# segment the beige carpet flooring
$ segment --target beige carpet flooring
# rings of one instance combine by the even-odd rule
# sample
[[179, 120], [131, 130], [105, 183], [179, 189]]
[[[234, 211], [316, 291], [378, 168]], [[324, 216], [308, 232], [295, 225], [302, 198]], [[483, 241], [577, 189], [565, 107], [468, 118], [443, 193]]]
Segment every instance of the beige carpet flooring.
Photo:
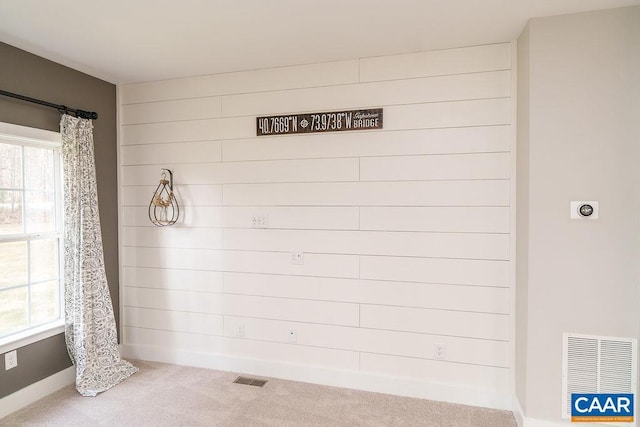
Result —
[[270, 379], [263, 388], [232, 383], [238, 374], [213, 370], [142, 361], [133, 361], [140, 371], [112, 389], [94, 398], [80, 396], [71, 385], [0, 420], [2, 426], [44, 425], [67, 426], [338, 426], [475, 426], [490, 427], [515, 426], [515, 420], [510, 412], [379, 394], [276, 379]]

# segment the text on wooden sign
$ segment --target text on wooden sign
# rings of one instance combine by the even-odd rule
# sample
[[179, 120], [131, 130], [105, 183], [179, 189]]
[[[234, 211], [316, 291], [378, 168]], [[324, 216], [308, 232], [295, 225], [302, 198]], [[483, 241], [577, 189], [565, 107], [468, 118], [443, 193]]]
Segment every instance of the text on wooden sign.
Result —
[[272, 116], [257, 117], [257, 136], [306, 133], [329, 132], [357, 130], [379, 129], [383, 129], [383, 108], [371, 109], [328, 112], [295, 114]]

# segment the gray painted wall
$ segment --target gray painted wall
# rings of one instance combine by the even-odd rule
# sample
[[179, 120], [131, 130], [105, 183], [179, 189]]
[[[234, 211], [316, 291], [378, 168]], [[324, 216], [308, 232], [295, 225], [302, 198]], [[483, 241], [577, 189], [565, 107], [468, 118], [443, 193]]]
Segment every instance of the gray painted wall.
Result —
[[[102, 226], [106, 270], [117, 322], [119, 318], [117, 215], [117, 194], [116, 89], [114, 85], [55, 63], [0, 42], [0, 89], [76, 108], [98, 112], [99, 118], [94, 124], [94, 135], [99, 204]], [[0, 398], [71, 366], [64, 343], [63, 334], [18, 349], [18, 367], [8, 371], [0, 368]], [[10, 123], [55, 131], [59, 130], [60, 114], [55, 110], [0, 96], [0, 121]]]
[[[571, 15], [533, 19], [520, 41], [521, 57], [528, 56], [528, 66], [519, 63], [519, 79], [529, 87], [518, 94], [520, 127], [518, 142], [518, 203], [523, 203], [518, 209], [518, 307], [526, 305], [526, 312], [517, 314], [518, 328], [519, 351], [526, 358], [517, 362], [517, 393], [527, 417], [560, 421], [561, 410], [562, 332], [638, 338], [640, 333], [640, 134], [640, 6]], [[569, 220], [570, 200], [598, 200], [600, 204], [600, 220]], [[528, 269], [523, 280], [522, 269]]]

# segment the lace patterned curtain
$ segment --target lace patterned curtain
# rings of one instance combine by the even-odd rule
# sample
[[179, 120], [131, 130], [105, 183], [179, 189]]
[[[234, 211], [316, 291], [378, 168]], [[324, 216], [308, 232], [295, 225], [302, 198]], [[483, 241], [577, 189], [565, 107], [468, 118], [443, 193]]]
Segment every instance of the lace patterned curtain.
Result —
[[65, 334], [68, 352], [76, 368], [76, 387], [79, 393], [85, 396], [93, 396], [110, 388], [132, 375], [138, 369], [120, 358], [117, 342], [117, 332], [113, 308], [106, 277], [98, 206], [93, 137], [93, 126], [90, 120], [63, 115], [61, 121], [62, 146], [64, 177], [64, 284]]

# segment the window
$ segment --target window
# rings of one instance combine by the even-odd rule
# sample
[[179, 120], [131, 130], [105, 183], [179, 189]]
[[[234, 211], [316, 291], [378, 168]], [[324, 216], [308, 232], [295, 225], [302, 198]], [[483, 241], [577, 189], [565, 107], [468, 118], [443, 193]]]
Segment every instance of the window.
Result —
[[56, 133], [0, 123], [0, 340], [10, 338], [22, 332], [34, 330], [40, 326], [60, 322], [62, 316], [61, 301], [62, 297], [61, 278], [62, 202], [60, 136]]

